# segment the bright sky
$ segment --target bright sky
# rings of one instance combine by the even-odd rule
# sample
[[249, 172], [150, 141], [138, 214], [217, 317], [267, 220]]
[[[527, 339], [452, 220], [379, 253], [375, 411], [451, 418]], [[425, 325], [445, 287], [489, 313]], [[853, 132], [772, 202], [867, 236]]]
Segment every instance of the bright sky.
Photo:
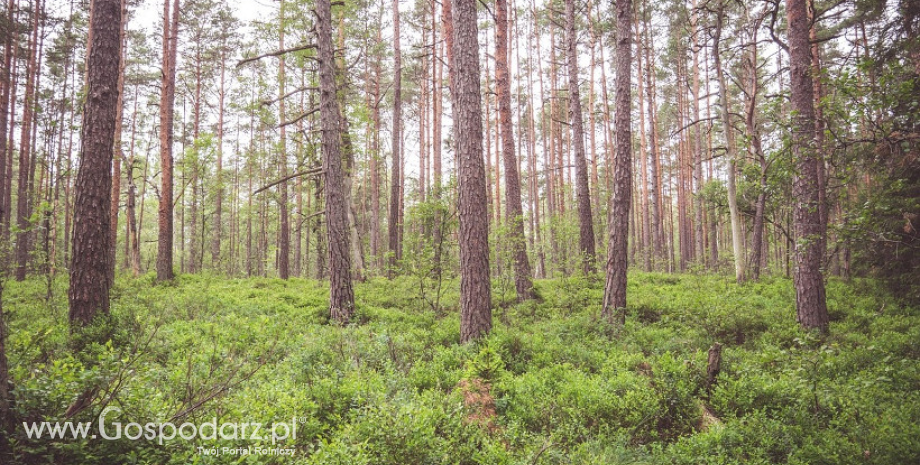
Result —
[[[228, 0], [229, 5], [233, 8], [236, 17], [241, 20], [244, 24], [256, 19], [261, 19], [267, 16], [268, 12], [276, 11], [278, 7], [277, 1], [269, 0]], [[140, 27], [149, 31], [153, 29], [161, 19], [163, 8], [163, 0], [143, 0], [140, 6], [133, 12], [130, 27], [135, 28]]]

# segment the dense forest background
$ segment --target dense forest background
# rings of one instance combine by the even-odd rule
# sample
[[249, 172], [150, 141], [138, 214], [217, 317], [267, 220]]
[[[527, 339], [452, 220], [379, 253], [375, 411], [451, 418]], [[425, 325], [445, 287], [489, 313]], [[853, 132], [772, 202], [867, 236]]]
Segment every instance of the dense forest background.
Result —
[[[632, 204], [629, 217], [629, 261], [644, 270], [738, 270], [740, 279], [757, 277], [763, 272], [791, 275], [794, 242], [791, 141], [790, 70], [783, 7], [777, 3], [712, 2], [655, 4], [638, 1], [634, 9], [635, 48], [632, 68]], [[174, 175], [175, 271], [208, 272], [232, 276], [325, 277], [324, 209], [320, 168], [318, 66], [314, 44], [310, 3], [289, 1], [264, 9], [269, 17], [243, 25], [228, 3], [190, 0], [180, 5], [175, 39]], [[614, 176], [615, 19], [610, 4], [578, 3], [573, 25], [566, 24], [565, 3], [515, 3], [505, 13], [510, 25], [506, 45], [496, 47], [494, 8], [479, 7], [483, 141], [494, 274], [509, 273], [508, 171], [501, 157], [513, 150], [527, 251], [534, 278], [562, 276], [580, 271], [579, 162], [585, 161], [595, 255], [604, 256], [606, 223]], [[456, 234], [458, 162], [450, 99], [443, 4], [425, 1], [401, 5], [400, 37], [394, 38], [394, 5], [384, 2], [350, 2], [334, 11], [339, 98], [346, 123], [345, 165], [355, 278], [401, 273], [427, 262], [434, 247], [445, 260], [456, 260], [457, 241], [433, 242], [430, 232], [438, 228], [446, 239]], [[823, 268], [832, 275], [907, 275], [916, 269], [917, 127], [917, 11], [911, 2], [819, 2], [809, 7], [823, 196], [821, 206], [828, 233]], [[74, 194], [85, 92], [88, 2], [8, 1], [4, 11], [3, 232], [14, 278], [65, 271], [70, 261]], [[160, 152], [163, 28], [125, 4], [125, 26], [111, 214], [116, 268], [139, 275], [155, 267], [162, 166]], [[511, 145], [503, 141], [496, 57], [501, 52], [510, 96]], [[582, 144], [570, 122], [570, 79], [580, 96]], [[568, 48], [569, 27], [576, 45]]]
[[[913, 330], [920, 291], [920, 3], [907, 0], [668, 1], [622, 0], [371, 1], [287, 0], [250, 6], [221, 0], [1, 0], [0, 25], [0, 410], [4, 435], [0, 455], [38, 464], [43, 456], [85, 461], [134, 449], [129, 445], [36, 446], [15, 433], [14, 420], [87, 416], [114, 402], [143, 404], [138, 392], [164, 397], [160, 409], [182, 416], [203, 414], [228, 392], [246, 386], [294, 353], [306, 358], [286, 326], [264, 322], [252, 351], [241, 350], [241, 334], [213, 336], [235, 326], [233, 309], [248, 291], [265, 299], [252, 316], [297, 319], [340, 346], [323, 363], [342, 372], [353, 358], [359, 378], [369, 369], [359, 355], [383, 349], [388, 380], [411, 374], [410, 358], [454, 357], [424, 380], [409, 380], [419, 409], [427, 389], [460, 393], [475, 416], [438, 437], [475, 437], [516, 460], [571, 460], [577, 450], [603, 463], [611, 451], [576, 449], [616, 429], [619, 454], [696, 461], [700, 449], [679, 439], [713, 424], [769, 410], [772, 400], [737, 404], [746, 386], [736, 376], [715, 394], [722, 344], [737, 345], [739, 367], [780, 346], [792, 365], [817, 373], [797, 387], [814, 418], [794, 420], [806, 438], [840, 418], [843, 437], [861, 435], [859, 411], [817, 387], [843, 353], [834, 338], [861, 338], [853, 357], [871, 357], [870, 341], [889, 341], [908, 377], [917, 371], [917, 347], [899, 339]], [[651, 383], [659, 369], [690, 384], [634, 408], [649, 414], [628, 420], [598, 411], [589, 424], [568, 424], [551, 407], [544, 425], [535, 410], [507, 402], [541, 395], [524, 377], [540, 349], [550, 360], [565, 348], [561, 338], [543, 349], [520, 334], [562, 334], [570, 316], [580, 343], [613, 344], [586, 368], [540, 378], [589, 376], [611, 368], [599, 359], [618, 360], [639, 374], [622, 383]], [[197, 368], [198, 351], [172, 360], [163, 347], [184, 339], [170, 325], [193, 332], [197, 318], [205, 318], [216, 350]], [[307, 459], [317, 461], [350, 410], [312, 398], [319, 411]], [[900, 446], [853, 446], [866, 462], [891, 463], [917, 456], [916, 440], [902, 439]], [[130, 377], [134, 363], [160, 365], [186, 392]], [[918, 382], [907, 378], [851, 404], [890, 403]], [[786, 462], [798, 452], [761, 444], [765, 462]], [[383, 463], [422, 463], [441, 446], [427, 444], [418, 457], [381, 459]], [[864, 320], [887, 311], [903, 317], [874, 329]], [[362, 337], [384, 337], [379, 348], [342, 347]], [[916, 407], [891, 424], [916, 424]], [[247, 361], [220, 368], [219, 354]], [[393, 336], [404, 331], [413, 337], [401, 349]], [[834, 447], [815, 438], [816, 457]], [[770, 428], [739, 433], [745, 443]], [[195, 301], [194, 288], [219, 304]], [[758, 310], [720, 302], [720, 294]], [[861, 360], [846, 359], [853, 371], [865, 368]], [[162, 451], [142, 449], [158, 464]], [[667, 358], [690, 352], [685, 364]], [[63, 375], [58, 364], [80, 367]], [[673, 335], [687, 346], [667, 345]]]

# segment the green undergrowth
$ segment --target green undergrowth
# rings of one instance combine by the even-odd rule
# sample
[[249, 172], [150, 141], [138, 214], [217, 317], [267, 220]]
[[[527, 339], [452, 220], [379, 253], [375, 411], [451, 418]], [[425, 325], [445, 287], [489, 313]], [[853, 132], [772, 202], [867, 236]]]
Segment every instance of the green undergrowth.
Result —
[[[67, 326], [66, 281], [55, 281], [49, 301], [45, 281], [7, 282], [3, 301], [10, 320], [9, 353], [18, 420], [10, 463], [96, 463], [503, 464], [728, 463], [877, 464], [920, 463], [920, 311], [889, 295], [872, 281], [829, 282], [828, 303], [832, 321], [830, 335], [823, 337], [802, 331], [796, 323], [792, 282], [778, 277], [738, 286], [722, 275], [630, 274], [627, 323], [611, 329], [600, 315], [603, 279], [566, 278], [535, 282], [541, 300], [519, 304], [495, 302], [493, 333], [476, 344], [459, 346], [458, 282], [448, 281], [438, 309], [427, 303], [412, 278], [376, 279], [358, 285], [355, 323], [342, 327], [330, 324], [326, 310], [328, 287], [314, 280], [238, 279], [186, 275], [160, 286], [149, 275], [138, 279], [119, 278], [114, 286], [111, 316], [80, 335], [71, 335]], [[296, 450], [295, 456], [204, 456], [197, 447], [272, 445], [270, 440], [175, 440], [27, 439], [21, 421], [67, 421], [96, 421], [104, 404], [118, 408], [106, 421], [146, 422], [297, 422], [297, 437], [281, 443]], [[707, 350], [717, 341], [723, 345], [721, 372], [711, 388], [706, 385]]]

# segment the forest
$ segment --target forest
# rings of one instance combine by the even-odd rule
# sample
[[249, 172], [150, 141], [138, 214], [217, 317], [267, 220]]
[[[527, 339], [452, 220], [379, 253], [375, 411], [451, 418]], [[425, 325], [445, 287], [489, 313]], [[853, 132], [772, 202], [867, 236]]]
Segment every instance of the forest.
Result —
[[920, 464], [920, 1], [904, 0], [0, 0], [0, 464]]

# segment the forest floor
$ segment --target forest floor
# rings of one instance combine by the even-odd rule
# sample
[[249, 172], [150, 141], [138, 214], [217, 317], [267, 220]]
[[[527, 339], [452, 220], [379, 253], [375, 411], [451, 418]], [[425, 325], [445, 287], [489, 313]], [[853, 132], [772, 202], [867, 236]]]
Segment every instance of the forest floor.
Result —
[[[791, 280], [775, 277], [737, 287], [729, 277], [711, 275], [631, 273], [629, 284], [629, 311], [625, 327], [612, 331], [600, 317], [602, 279], [569, 278], [537, 281], [541, 301], [513, 304], [513, 284], [495, 282], [494, 331], [477, 344], [459, 345], [458, 281], [446, 280], [440, 305], [433, 304], [431, 283], [409, 277], [358, 284], [356, 322], [343, 328], [328, 323], [327, 288], [315, 280], [239, 279], [185, 275], [166, 285], [155, 285], [150, 275], [135, 279], [119, 277], [113, 290], [112, 317], [80, 338], [69, 335], [65, 279], [48, 284], [40, 279], [5, 284], [4, 303], [10, 322], [9, 354], [19, 422], [11, 463], [168, 463], [455, 464], [774, 463], [895, 464], [920, 463], [920, 307], [901, 302], [872, 280], [829, 281], [827, 297], [832, 321], [828, 337], [803, 332], [796, 324]], [[115, 423], [186, 422], [296, 422], [296, 437], [280, 440], [277, 446], [294, 449], [294, 456], [238, 455], [272, 440], [182, 440], [27, 439], [20, 421], [97, 421], [104, 405], [119, 407], [105, 418], [111, 436]], [[706, 387], [707, 351], [716, 341], [723, 345], [721, 370], [711, 388]]]

